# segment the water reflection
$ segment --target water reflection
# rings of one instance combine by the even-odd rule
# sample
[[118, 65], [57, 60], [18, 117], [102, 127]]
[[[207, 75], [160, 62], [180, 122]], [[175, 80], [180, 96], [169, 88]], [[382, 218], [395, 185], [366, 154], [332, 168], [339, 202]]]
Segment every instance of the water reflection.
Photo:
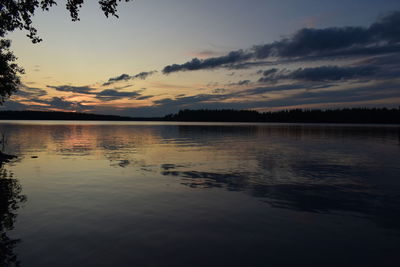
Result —
[[[21, 154], [45, 152], [60, 155], [64, 158], [89, 157], [103, 157], [110, 161], [111, 167], [134, 168], [140, 172], [147, 172], [182, 178], [181, 184], [193, 188], [224, 188], [230, 191], [242, 191], [259, 198], [275, 207], [312, 212], [354, 212], [380, 222], [386, 226], [400, 227], [399, 215], [389, 216], [392, 220], [387, 220], [386, 216], [392, 214], [400, 214], [399, 203], [400, 182], [397, 178], [400, 164], [398, 147], [394, 146], [398, 141], [399, 127], [312, 125], [240, 125], [118, 125], [86, 124], [44, 125], [40, 124], [26, 125], [11, 124], [4, 127], [10, 137], [9, 146], [13, 153]], [[386, 176], [382, 179], [377, 179], [382, 174]]]
[[361, 215], [376, 222], [382, 227], [400, 229], [400, 194], [394, 194], [392, 195], [380, 190], [373, 186], [366, 184], [338, 181], [299, 181], [296, 183], [272, 183], [272, 181], [257, 182], [251, 178], [255, 174], [237, 173], [216, 173], [192, 171], [180, 171], [169, 166], [161, 173], [165, 175], [178, 176], [183, 178], [182, 184], [194, 188], [224, 188], [230, 191], [242, 191], [260, 199], [274, 207], [301, 211], [321, 213], [350, 212], [358, 216]]
[[[266, 259], [278, 266], [283, 258], [292, 265], [300, 258], [309, 263], [317, 257], [321, 266], [328, 257], [335, 266], [344, 262], [336, 256], [338, 249], [355, 264], [364, 255], [362, 262], [379, 262], [384, 254], [389, 262], [396, 256], [390, 247], [399, 241], [400, 223], [400, 152], [398, 127], [310, 125], [230, 125], [114, 124], [30, 124], [0, 124], [0, 131], [7, 131], [8, 143], [6, 150], [24, 160], [12, 167], [19, 177], [30, 177], [21, 181], [29, 197], [29, 207], [20, 212], [18, 222], [25, 219], [18, 227], [23, 239], [23, 262], [35, 261], [37, 266], [71, 266], [77, 263], [87, 262], [94, 266], [112, 264], [127, 266], [155, 259], [154, 265], [164, 265], [156, 260], [167, 258], [171, 267], [181, 260], [192, 267], [194, 258], [204, 265], [211, 265], [206, 256], [200, 260], [196, 252], [213, 253], [214, 265], [221, 266], [226, 261], [234, 265], [265, 265]], [[21, 195], [20, 186], [15, 180], [7, 178], [15, 184], [15, 195]], [[46, 259], [35, 259], [36, 253], [46, 253]], [[333, 246], [332, 250], [320, 245], [325, 242]], [[286, 257], [287, 253], [297, 254], [292, 260]], [[316, 251], [314, 255], [304, 260], [310, 251]], [[24, 197], [16, 197], [22, 203]]]
[[[240, 168], [229, 168], [230, 162], [221, 165], [222, 172], [201, 171], [171, 164], [161, 165], [161, 175], [182, 177], [182, 184], [194, 188], [224, 188], [230, 191], [241, 191], [258, 198], [276, 208], [318, 213], [347, 213], [373, 220], [379, 227], [400, 229], [400, 180], [398, 179], [400, 162], [398, 148], [394, 147], [392, 152], [390, 148], [377, 145], [376, 141], [393, 143], [400, 131], [395, 127], [383, 128], [373, 127], [284, 125], [267, 127], [195, 127], [183, 126], [179, 128], [182, 135], [196, 137], [204, 146], [213, 139], [222, 139], [212, 144], [219, 147], [227, 140], [237, 142], [227, 155], [236, 154], [245, 161], [250, 157], [257, 161], [256, 167]], [[244, 136], [248, 143], [241, 147]], [[362, 146], [366, 140], [367, 147]], [[251, 146], [252, 141], [257, 146]]]
[[7, 171], [4, 166], [4, 162], [0, 162], [0, 266], [20, 266], [20, 263], [15, 252], [15, 249], [20, 240], [9, 237], [8, 232], [14, 229], [14, 225], [17, 215], [17, 211], [24, 202], [26, 202], [26, 196], [21, 194], [22, 190], [20, 183], [13, 177], [13, 173]]

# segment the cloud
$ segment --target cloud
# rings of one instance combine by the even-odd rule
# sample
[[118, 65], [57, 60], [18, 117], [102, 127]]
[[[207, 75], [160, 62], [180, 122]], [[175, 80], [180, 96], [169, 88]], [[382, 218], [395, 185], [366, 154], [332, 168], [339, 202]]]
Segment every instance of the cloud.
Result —
[[[74, 102], [69, 103], [64, 99], [56, 101], [52, 101], [52, 107], [63, 105], [71, 110], [77, 109], [90, 110], [97, 113], [123, 115], [137, 117], [142, 117], [163, 116], [170, 113], [175, 113], [181, 109], [256, 109], [293, 106], [294, 107], [304, 107], [311, 106], [315, 108], [325, 108], [329, 105], [333, 105], [333, 107], [340, 107], [339, 103], [346, 103], [346, 106], [361, 106], [382, 104], [387, 103], [392, 106], [398, 105], [395, 99], [400, 99], [399, 83], [395, 81], [390, 82], [384, 81], [374, 84], [354, 83], [351, 88], [344, 89], [334, 83], [311, 83], [307, 81], [294, 84], [273, 85], [263, 86], [233, 92], [226, 90], [222, 90], [217, 94], [200, 94], [189, 96], [181, 95], [174, 98], [166, 98], [153, 101], [154, 105], [131, 108], [115, 108], [111, 106], [90, 106]], [[135, 96], [137, 100], [149, 98], [152, 96]], [[116, 92], [104, 92], [103, 95], [114, 95]], [[269, 93], [273, 94], [275, 97], [270, 97]]]
[[273, 83], [282, 80], [296, 80], [301, 81], [320, 82], [337, 81], [351, 79], [369, 78], [373, 76], [380, 70], [376, 67], [371, 65], [369, 66], [343, 67], [335, 66], [323, 66], [311, 68], [299, 68], [293, 71], [283, 70], [280, 71], [276, 68], [267, 70], [263, 72], [263, 77], [259, 79], [259, 83], [260, 82], [268, 83], [269, 82]]
[[155, 74], [158, 71], [151, 71], [147, 72], [141, 72], [135, 75], [129, 76], [131, 75], [126, 74], [122, 74], [116, 77], [110, 78], [107, 82], [103, 83], [103, 86], [107, 86], [120, 81], [125, 81], [137, 79], [145, 80], [148, 76]]
[[230, 83], [227, 85], [232, 86], [241, 86], [250, 84], [252, 82], [249, 80], [241, 80], [235, 83]]
[[131, 87], [133, 85], [129, 84], [128, 85], [116, 87], [113, 87], [114, 90], [120, 90]]
[[[213, 89], [213, 94], [200, 94], [189, 96], [178, 96], [174, 98], [166, 98], [153, 101], [156, 107], [160, 109], [177, 110], [185, 108], [219, 108], [217, 109], [226, 108], [247, 108], [254, 107], [254, 103], [264, 103], [268, 97], [261, 101], [247, 98], [250, 96], [262, 96], [258, 99], [263, 99], [265, 93], [283, 91], [305, 90], [309, 91], [331, 87], [334, 85], [328, 84], [320, 85], [316, 84], [312, 85], [308, 83], [301, 83], [297, 84], [293, 84], [273, 86], [266, 86], [254, 88], [233, 92], [229, 92], [229, 90], [222, 88]], [[238, 102], [228, 102], [233, 99], [242, 99]]]
[[45, 96], [48, 94], [47, 91], [44, 90], [39, 88], [30, 87], [23, 85], [22, 85], [20, 89], [15, 93], [15, 95], [27, 98], [35, 98]]
[[102, 85], [109, 85], [116, 82], [129, 80], [131, 77], [130, 75], [126, 74], [121, 74], [121, 75], [109, 79], [108, 82], [107, 82]]
[[280, 70], [276, 68], [273, 68], [268, 70], [262, 71], [263, 70], [258, 71], [259, 75], [261, 73], [266, 77], [273, 75], [278, 71]]
[[139, 100], [143, 100], [148, 99], [154, 97], [154, 95], [149, 95], [145, 96], [140, 96], [135, 99]]
[[[282, 60], [318, 60], [335, 57], [346, 57], [378, 55], [400, 52], [400, 11], [396, 11], [367, 27], [334, 27], [322, 29], [317, 29], [305, 28], [301, 29], [291, 36], [274, 42], [262, 45], [256, 45], [247, 50], [239, 50], [233, 51], [224, 56], [202, 59], [195, 58], [183, 64], [174, 64], [164, 67], [163, 73], [168, 74], [173, 72], [209, 69], [222, 67], [227, 68], [246, 68], [263, 64], [269, 64], [278, 63]], [[271, 61], [258, 62], [256, 61], [268, 59]]]
[[[42, 98], [48, 95], [47, 91], [43, 89], [31, 87], [24, 85], [20, 86], [22, 87], [14, 94], [23, 98], [18, 101], [23, 103], [18, 103], [14, 101], [7, 101], [4, 106], [9, 109], [16, 110], [20, 110], [35, 109], [44, 110], [48, 109], [52, 110], [56, 109], [65, 110], [71, 110], [75, 111], [88, 110], [88, 108], [80, 103], [82, 102], [73, 101], [69, 101], [62, 97]], [[82, 87], [79, 87], [63, 85], [64, 86], [47, 86], [47, 87], [55, 89], [59, 91], [79, 93], [90, 94], [94, 94], [90, 91], [95, 90], [86, 86]]]
[[205, 69], [209, 69], [219, 67], [223, 65], [227, 65], [251, 59], [252, 55], [242, 50], [238, 50], [236, 51], [232, 51], [224, 56], [202, 59], [195, 58], [190, 61], [183, 64], [176, 64], [165, 66], [162, 72], [165, 74], [168, 74], [173, 72], [182, 71], [198, 70]]
[[67, 85], [57, 86], [51, 86], [47, 85], [48, 88], [50, 88], [54, 89], [58, 91], [66, 92], [70, 92], [82, 94], [92, 94], [93, 90], [96, 90], [92, 88], [87, 86], [71, 86]]
[[132, 79], [140, 79], [144, 80], [145, 79], [149, 76], [154, 74], [158, 71], [152, 71], [148, 72], [140, 72], [140, 73], [133, 76], [132, 75]]
[[[262, 95], [269, 92], [286, 91], [296, 90], [305, 89], [311, 90], [316, 89], [320, 89], [321, 87], [322, 86], [313, 86], [307, 83], [299, 83], [295, 84], [288, 84], [273, 86], [258, 87], [239, 92], [236, 93], [236, 96], [240, 96], [243, 97], [253, 95]], [[330, 85], [324, 85], [323, 87], [330, 87]]]
[[47, 105], [48, 104], [52, 107], [63, 109], [68, 109], [66, 110], [73, 109], [76, 107], [77, 103], [75, 102], [66, 101], [64, 98], [58, 97], [53, 97], [51, 100], [47, 101]]
[[9, 100], [5, 102], [4, 103], [1, 107], [0, 105], [0, 109], [5, 110], [26, 110], [30, 107], [26, 105], [16, 101], [10, 100]]
[[100, 92], [96, 93], [96, 98], [104, 101], [108, 101], [120, 99], [125, 98], [133, 99], [141, 96], [141, 94], [140, 93], [136, 91], [130, 92], [122, 92], [115, 90], [111, 89], [107, 89]]
[[369, 27], [336, 27], [321, 29], [317, 29], [305, 28], [298, 31], [291, 37], [269, 44], [252, 47], [256, 58], [261, 59], [267, 58], [272, 56], [286, 58], [310, 56], [336, 56], [343, 55], [348, 56], [353, 54], [357, 55], [362, 54], [375, 54], [398, 51], [400, 47], [396, 45], [400, 40], [400, 10], [389, 15], [374, 23]]
[[161, 106], [166, 106], [185, 107], [185, 106], [197, 103], [206, 102], [214, 102], [219, 101], [230, 98], [229, 94], [225, 95], [205, 94], [197, 94], [199, 95], [188, 96], [178, 97], [174, 99], [168, 98], [166, 98], [154, 101], [154, 104]]
[[334, 89], [328, 90], [307, 90], [285, 96], [284, 98], [276, 99], [270, 99], [264, 103], [264, 107], [269, 107], [303, 105], [308, 105], [319, 104], [322, 108], [328, 103], [346, 103], [347, 108], [352, 103], [365, 103], [369, 101], [376, 101], [383, 100], [382, 104], [386, 102], [388, 103], [393, 102], [394, 99], [400, 99], [400, 93], [397, 83], [387, 83], [385, 82], [368, 86], [363, 85], [344, 90], [338, 90]]
[[84, 105], [83, 106], [81, 102], [69, 101], [62, 97], [55, 97], [48, 99], [41, 99], [37, 98], [29, 99], [29, 105], [26, 103], [21, 103], [13, 101], [7, 101], [4, 106], [6, 109], [15, 110], [27, 110], [31, 109], [44, 110], [55, 110], [78, 111], [86, 111], [92, 108]]
[[216, 88], [211, 91], [216, 94], [220, 94], [224, 93], [228, 91], [228, 89], [222, 88]]
[[[76, 93], [89, 95], [103, 101], [110, 101], [125, 98], [143, 100], [154, 96], [144, 96], [140, 93], [145, 90], [144, 88], [140, 90], [136, 91], [126, 92], [118, 90], [123, 89], [130, 86], [118, 87], [114, 89], [108, 89], [98, 92], [94, 91], [97, 89], [86, 86], [76, 86], [63, 85], [59, 86], [47, 86], [47, 87], [55, 89], [59, 91]], [[137, 77], [141, 77], [138, 73]]]

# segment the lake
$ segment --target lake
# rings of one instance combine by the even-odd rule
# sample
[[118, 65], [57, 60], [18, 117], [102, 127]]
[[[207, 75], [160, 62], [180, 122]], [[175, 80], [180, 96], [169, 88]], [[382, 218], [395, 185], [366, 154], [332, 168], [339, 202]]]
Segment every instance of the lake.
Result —
[[381, 125], [265, 124], [134, 122], [4, 121], [0, 123], [0, 131], [4, 136], [3, 152], [19, 157], [2, 165], [0, 173], [1, 210], [0, 266], [19, 262], [23, 266], [299, 266], [400, 266], [400, 127]]

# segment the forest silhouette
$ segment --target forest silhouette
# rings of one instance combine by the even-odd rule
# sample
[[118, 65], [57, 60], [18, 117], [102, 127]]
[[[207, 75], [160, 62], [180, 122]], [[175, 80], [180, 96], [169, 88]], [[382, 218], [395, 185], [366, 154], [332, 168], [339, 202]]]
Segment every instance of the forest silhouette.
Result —
[[385, 108], [351, 108], [328, 110], [308, 110], [298, 109], [277, 111], [263, 112], [248, 110], [235, 110], [231, 109], [211, 110], [207, 109], [193, 110], [188, 109], [182, 110], [175, 114], [170, 114], [163, 117], [133, 117], [110, 115], [103, 115], [86, 113], [68, 112], [30, 111], [0, 111], [0, 120], [64, 120], [125, 121], [166, 121], [221, 122], [260, 122], [305, 123], [366, 123], [389, 124], [400, 124], [400, 107], [391, 109]]

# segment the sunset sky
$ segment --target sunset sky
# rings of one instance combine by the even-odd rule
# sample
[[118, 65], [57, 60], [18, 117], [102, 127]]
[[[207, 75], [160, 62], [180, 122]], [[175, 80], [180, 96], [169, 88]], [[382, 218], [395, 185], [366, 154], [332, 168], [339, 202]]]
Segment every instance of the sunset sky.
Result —
[[16, 31], [5, 37], [12, 39], [12, 48], [18, 59], [18, 64], [25, 68], [20, 91], [4, 104], [2, 110], [58, 110], [145, 117], [166, 115], [184, 109], [215, 108], [252, 109], [263, 111], [296, 108], [387, 107], [397, 107], [400, 103], [400, 0], [247, 0], [135, 0], [128, 3], [122, 2], [118, 9], [119, 18], [106, 18], [99, 8], [97, 1], [86, 1], [80, 13], [81, 21], [72, 22], [62, 0], [48, 12], [38, 11], [33, 21], [43, 42], [33, 45], [24, 31]]

